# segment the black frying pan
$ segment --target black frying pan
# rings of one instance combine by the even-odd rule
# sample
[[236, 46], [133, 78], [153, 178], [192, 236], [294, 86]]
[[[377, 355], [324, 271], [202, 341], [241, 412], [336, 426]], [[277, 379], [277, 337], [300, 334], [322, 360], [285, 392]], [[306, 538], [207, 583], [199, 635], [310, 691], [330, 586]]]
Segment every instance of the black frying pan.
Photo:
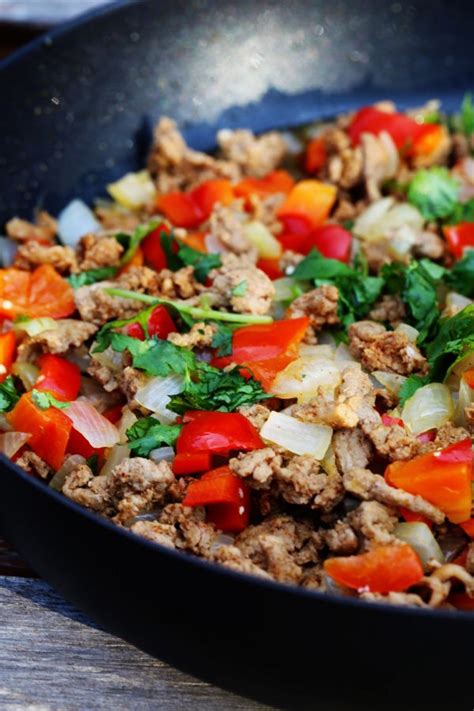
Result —
[[[108, 11], [102, 10], [45, 37], [6, 62], [1, 75], [0, 223], [14, 214], [28, 217], [39, 203], [55, 213], [74, 195], [90, 200], [103, 192], [104, 184], [143, 163], [153, 121], [163, 113], [178, 119], [193, 147], [212, 148], [216, 127], [250, 127], [256, 131], [297, 124], [382, 98], [393, 98], [403, 106], [417, 105], [432, 97], [440, 97], [448, 110], [456, 109], [465, 90], [474, 88], [474, 16], [468, 2], [431, 0], [388, 2], [361, 0], [271, 1], [147, 0], [119, 3]], [[471, 686], [474, 615], [394, 608], [300, 590], [247, 577], [139, 539], [71, 503], [3, 460], [0, 476], [0, 522], [5, 535], [37, 571], [78, 607], [119, 635], [150, 652], [211, 681], [292, 708], [313, 707], [364, 708], [415, 708], [415, 697], [457, 708], [472, 708]]]

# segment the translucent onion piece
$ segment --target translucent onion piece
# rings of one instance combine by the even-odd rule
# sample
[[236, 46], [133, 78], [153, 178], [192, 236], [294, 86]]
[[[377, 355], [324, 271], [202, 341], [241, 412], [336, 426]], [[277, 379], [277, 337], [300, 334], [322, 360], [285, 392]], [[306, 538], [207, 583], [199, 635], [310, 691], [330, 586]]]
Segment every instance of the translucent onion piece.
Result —
[[101, 227], [94, 214], [90, 208], [81, 200], [75, 199], [68, 204], [58, 215], [58, 234], [63, 244], [73, 247], [76, 247], [81, 237], [90, 232], [97, 232]]
[[163, 460], [170, 462], [174, 459], [175, 453], [173, 447], [166, 446], [164, 447], [156, 448], [149, 453], [149, 458], [156, 462], [159, 462]]
[[344, 343], [340, 343], [337, 347], [335, 353], [335, 359], [336, 363], [342, 363], [345, 365], [349, 362], [357, 362], [356, 360], [352, 355], [348, 346]]
[[310, 454], [319, 460], [323, 459], [330, 445], [333, 431], [331, 427], [324, 425], [302, 422], [293, 417], [273, 411], [260, 432], [263, 439], [283, 447], [287, 450], [296, 454]]
[[398, 395], [400, 389], [403, 384], [407, 378], [404, 376], [398, 374], [381, 371], [373, 371], [371, 374], [376, 380], [392, 394]]
[[322, 358], [332, 360], [335, 354], [333, 347], [329, 345], [312, 345], [303, 343], [300, 347], [299, 352], [299, 356], [308, 356], [316, 358]]
[[98, 353], [92, 353], [91, 357], [102, 365], [106, 367], [114, 373], [116, 374], [120, 373], [123, 369], [123, 360], [122, 353], [114, 351], [110, 346], [102, 352]]
[[357, 217], [353, 227], [353, 231], [355, 235], [365, 239], [373, 239], [380, 236], [377, 226], [381, 219], [388, 211], [394, 203], [394, 198], [390, 197], [386, 197], [372, 203], [372, 204]]
[[55, 474], [49, 483], [50, 487], [58, 491], [62, 491], [62, 490], [66, 477], [75, 469], [86, 462], [85, 458], [81, 455], [71, 455], [66, 457], [61, 467]]
[[156, 188], [148, 172], [145, 170], [135, 173], [128, 173], [117, 181], [108, 185], [107, 189], [109, 193], [115, 201], [124, 207], [133, 210], [139, 209], [151, 201], [156, 196]]
[[265, 225], [261, 222], [254, 220], [249, 222], [244, 226], [243, 231], [248, 240], [257, 250], [260, 257], [271, 259], [276, 259], [281, 255], [282, 249], [281, 244], [273, 235]]
[[377, 224], [380, 236], [384, 236], [402, 227], [410, 227], [416, 230], [422, 229], [424, 223], [424, 219], [420, 212], [412, 205], [406, 202], [396, 204], [385, 213]]
[[179, 375], [171, 375], [166, 377], [157, 377], [153, 378], [143, 387], [138, 390], [135, 396], [135, 400], [144, 407], [154, 413], [161, 417], [168, 418], [171, 423], [177, 416], [166, 407], [170, 401], [170, 396], [180, 393], [183, 389], [184, 385], [183, 377]]
[[474, 350], [471, 350], [462, 358], [454, 365], [450, 374], [451, 376], [455, 376], [456, 382], [457, 385], [457, 379], [460, 378], [465, 371], [470, 370], [474, 368]]
[[415, 392], [413, 396], [406, 401], [402, 411], [402, 418], [407, 427], [416, 435], [434, 428], [438, 428], [453, 418], [454, 410], [454, 405], [449, 388], [445, 384], [437, 383], [432, 383], [422, 387]]
[[383, 144], [386, 152], [386, 163], [384, 173], [386, 177], [395, 176], [400, 162], [400, 157], [396, 146], [390, 134], [386, 131], [381, 131], [378, 136], [379, 141]]
[[119, 431], [120, 442], [126, 443], [128, 439], [126, 433], [129, 428], [138, 420], [137, 416], [132, 412], [128, 406], [123, 408], [122, 416], [117, 425], [118, 433]]
[[412, 547], [419, 556], [426, 573], [429, 568], [429, 562], [434, 560], [441, 564], [445, 562], [444, 554], [430, 529], [426, 523], [422, 522], [405, 522], [397, 524], [394, 530], [394, 535]]
[[[370, 241], [376, 241], [386, 237], [395, 239], [395, 247], [404, 251], [414, 240], [413, 230], [420, 230], [424, 224], [424, 219], [420, 212], [412, 205], [405, 203], [394, 204], [394, 198], [387, 197], [372, 203], [356, 220], [354, 227], [354, 233], [363, 239]], [[405, 228], [410, 228], [410, 232]], [[398, 246], [396, 243], [398, 237]]]
[[395, 331], [401, 333], [405, 334], [410, 342], [416, 343], [417, 339], [419, 335], [419, 331], [415, 328], [405, 323], [401, 323], [396, 327]]
[[444, 316], [451, 316], [457, 313], [462, 310], [469, 305], [473, 303], [472, 299], [470, 299], [456, 292], [450, 292], [446, 295], [445, 304], [445, 308], [447, 312], [442, 314]]
[[210, 234], [206, 234], [204, 241], [208, 253], [212, 254], [215, 253], [224, 254], [228, 252], [228, 251], [221, 241], [213, 234], [209, 233]]
[[88, 442], [93, 448], [111, 447], [119, 441], [119, 434], [116, 426], [114, 425], [95, 409], [88, 401], [79, 399], [71, 403], [63, 412], [72, 421], [74, 429], [80, 433]]
[[332, 393], [341, 382], [341, 378], [339, 369], [333, 360], [311, 356], [303, 356], [294, 361], [278, 374], [273, 382], [271, 389], [272, 394], [283, 399], [297, 398], [299, 403], [309, 401], [320, 388], [326, 393]]
[[276, 280], [273, 283], [275, 290], [274, 301], [279, 302], [287, 302], [293, 300], [302, 294], [305, 290], [301, 287], [301, 283], [290, 277], [283, 277]]
[[0, 235], [0, 265], [4, 267], [8, 267], [12, 265], [14, 261], [18, 246], [14, 241], [6, 237]]
[[454, 420], [456, 425], [466, 427], [467, 423], [465, 413], [465, 408], [473, 404], [474, 402], [474, 391], [465, 380], [460, 378], [458, 398]]
[[126, 459], [130, 458], [130, 450], [127, 445], [122, 444], [118, 444], [112, 448], [106, 461], [100, 472], [100, 476], [108, 476], [113, 469], [119, 464]]
[[211, 545], [210, 552], [213, 553], [217, 552], [220, 548], [224, 546], [233, 545], [235, 537], [231, 534], [227, 534], [221, 533], [216, 538]]
[[386, 239], [388, 243], [388, 253], [395, 259], [403, 260], [410, 252], [417, 239], [417, 234], [413, 227], [406, 225], [402, 225], [401, 227], [391, 230], [387, 234]]
[[39, 334], [45, 331], [54, 330], [58, 328], [57, 322], [53, 319], [49, 317], [41, 317], [15, 323], [13, 327], [16, 332], [24, 332], [31, 337]]
[[9, 458], [13, 457], [28, 440], [32, 436], [28, 433], [12, 431], [0, 434], [0, 452]]
[[15, 362], [12, 367], [12, 373], [20, 378], [21, 381], [26, 390], [32, 389], [36, 383], [40, 372], [39, 368], [35, 365], [31, 363], [27, 362]]

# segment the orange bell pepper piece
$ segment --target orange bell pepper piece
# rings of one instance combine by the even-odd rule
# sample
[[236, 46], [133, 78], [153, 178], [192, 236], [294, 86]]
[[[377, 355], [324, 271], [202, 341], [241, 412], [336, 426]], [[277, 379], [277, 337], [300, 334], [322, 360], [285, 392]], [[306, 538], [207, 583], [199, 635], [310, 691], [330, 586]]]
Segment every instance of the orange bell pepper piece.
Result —
[[308, 221], [311, 227], [316, 227], [322, 224], [328, 217], [336, 199], [337, 190], [335, 186], [331, 185], [315, 180], [304, 180], [297, 183], [293, 188], [277, 212], [277, 217], [285, 223], [285, 218], [290, 218], [298, 217]]
[[385, 479], [390, 485], [421, 496], [444, 512], [450, 521], [454, 523], [459, 523], [467, 520], [470, 515], [472, 499], [471, 485], [472, 471], [472, 445], [470, 439], [465, 439], [437, 452], [421, 455], [409, 461], [396, 461], [389, 465], [385, 472]]
[[459, 523], [459, 525], [464, 531], [471, 539], [474, 539], [474, 518], [471, 518], [467, 520]]
[[474, 389], [474, 369], [470, 369], [462, 373], [462, 378], [467, 384], [470, 388]]
[[207, 220], [217, 202], [223, 205], [228, 205], [236, 199], [232, 185], [229, 180], [221, 179], [212, 179], [204, 182], [194, 189], [190, 193], [192, 199]]
[[3, 382], [9, 373], [14, 360], [16, 345], [16, 339], [14, 331], [10, 331], [0, 334], [0, 383]]
[[338, 583], [357, 590], [364, 589], [368, 591], [381, 593], [400, 592], [417, 583], [423, 576], [423, 570], [421, 562], [416, 552], [407, 544], [399, 545], [386, 545], [375, 548], [366, 553], [345, 557], [330, 558], [324, 562], [324, 570]]
[[433, 526], [433, 522], [422, 514], [415, 513], [404, 507], [399, 507], [399, 514], [403, 517], [406, 522], [420, 522], [425, 523], [431, 530]]
[[418, 138], [414, 140], [410, 155], [414, 157], [419, 157], [428, 156], [435, 152], [447, 136], [447, 131], [445, 127], [439, 124], [423, 124], [421, 129], [423, 129]]
[[288, 194], [294, 186], [295, 182], [292, 176], [286, 170], [277, 170], [270, 173], [263, 178], [247, 177], [240, 181], [234, 188], [235, 196], [248, 199], [251, 195], [256, 195], [260, 198], [265, 198], [272, 194], [281, 193]]
[[182, 243], [196, 250], [205, 254], [208, 252], [205, 242], [206, 234], [205, 232], [193, 231], [189, 232], [184, 236], [177, 237], [178, 242]]
[[27, 445], [49, 465], [56, 470], [60, 468], [64, 458], [72, 424], [68, 417], [61, 411], [51, 407], [46, 410], [41, 410], [33, 403], [31, 393], [25, 393], [20, 399], [12, 411], [7, 414], [7, 419], [15, 430], [32, 434]]
[[183, 192], [176, 191], [158, 197], [156, 204], [157, 209], [167, 217], [173, 225], [188, 228], [195, 228], [199, 226], [204, 219], [204, 215], [192, 198], [191, 195]]
[[75, 306], [73, 289], [66, 280], [61, 277], [52, 266], [46, 264], [36, 268], [33, 272], [27, 272], [14, 268], [0, 269], [0, 317], [13, 319], [18, 316], [23, 315], [33, 318], [40, 317], [65, 318], [75, 312]]
[[144, 265], [144, 253], [141, 247], [138, 247], [132, 257], [118, 272], [118, 277], [126, 273], [131, 269], [135, 267], [140, 267]]
[[327, 153], [324, 140], [318, 137], [311, 140], [306, 147], [304, 166], [305, 172], [312, 174], [323, 168], [327, 159]]

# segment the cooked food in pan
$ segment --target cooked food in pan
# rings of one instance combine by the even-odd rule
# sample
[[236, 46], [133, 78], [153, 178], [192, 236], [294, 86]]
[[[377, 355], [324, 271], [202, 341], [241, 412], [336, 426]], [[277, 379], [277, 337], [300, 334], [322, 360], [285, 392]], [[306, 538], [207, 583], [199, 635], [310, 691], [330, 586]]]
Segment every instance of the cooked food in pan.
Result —
[[403, 113], [388, 101], [291, 132], [270, 132], [257, 137], [246, 130], [220, 130], [216, 155], [189, 149], [172, 119], [159, 120], [146, 168], [107, 185], [109, 199], [98, 199], [93, 209], [74, 199], [56, 218], [39, 211], [33, 224], [18, 216], [8, 222], [0, 247], [4, 268], [0, 270], [0, 397], [1, 451], [29, 473], [68, 498], [147, 539], [264, 578], [362, 599], [417, 606], [474, 608], [474, 523], [472, 508], [472, 434], [474, 414], [474, 104], [466, 97], [458, 114], [446, 117], [436, 102]]

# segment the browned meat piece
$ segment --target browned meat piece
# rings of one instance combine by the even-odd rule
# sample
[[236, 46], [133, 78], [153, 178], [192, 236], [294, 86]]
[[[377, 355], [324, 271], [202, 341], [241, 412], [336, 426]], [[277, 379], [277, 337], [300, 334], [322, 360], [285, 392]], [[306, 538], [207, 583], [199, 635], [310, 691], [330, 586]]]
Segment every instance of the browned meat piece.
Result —
[[131, 317], [143, 309], [143, 303], [133, 300], [125, 299], [108, 295], [104, 290], [107, 288], [117, 288], [117, 282], [103, 281], [87, 286], [83, 286], [77, 289], [74, 294], [76, 306], [83, 320], [100, 326], [113, 319], [126, 319]]
[[209, 232], [211, 236], [218, 240], [222, 247], [237, 255], [246, 255], [250, 262], [256, 263], [258, 256], [257, 251], [245, 234], [244, 229], [244, 224], [249, 219], [244, 210], [242, 200], [238, 200], [230, 205], [224, 206], [220, 204], [216, 204], [211, 214], [209, 221]]
[[372, 455], [372, 448], [369, 441], [360, 428], [354, 429], [342, 429], [334, 433], [332, 443], [336, 458], [338, 468], [343, 473], [349, 472], [352, 468], [367, 468]]
[[298, 253], [291, 250], [284, 250], [280, 259], [279, 264], [280, 268], [284, 274], [291, 274], [291, 273], [300, 261], [301, 262], [304, 257], [303, 255]]
[[177, 332], [170, 333], [168, 336], [168, 340], [177, 346], [181, 347], [202, 349], [211, 346], [213, 338], [217, 329], [215, 325], [202, 322], [197, 322], [192, 326], [190, 331], [182, 334]]
[[363, 172], [363, 157], [360, 147], [353, 148], [351, 142], [347, 133], [339, 128], [330, 127], [321, 134], [321, 138], [323, 139], [328, 157], [326, 169], [326, 174], [329, 180], [344, 189], [349, 189], [354, 187], [362, 181]]
[[117, 511], [114, 521], [124, 524], [138, 514], [151, 509], [158, 504], [162, 503], [169, 487], [174, 480], [174, 476], [167, 462], [163, 460], [158, 463], [141, 457], [126, 459], [113, 469], [108, 478], [108, 491]]
[[435, 568], [433, 572], [429, 575], [424, 577], [417, 586], [426, 589], [430, 596], [428, 602], [429, 607], [439, 607], [447, 600], [453, 584], [461, 584], [468, 595], [474, 598], [474, 578], [466, 569], [459, 565], [451, 563], [447, 563]]
[[405, 333], [388, 331], [380, 324], [370, 321], [362, 321], [351, 324], [348, 333], [351, 353], [360, 360], [363, 366], [370, 371], [379, 370], [408, 375], [414, 372], [426, 372], [427, 367], [426, 360], [417, 347], [411, 343]]
[[420, 453], [424, 453], [437, 450], [442, 449], [450, 445], [471, 437], [469, 433], [464, 427], [456, 427], [452, 422], [448, 422], [440, 427], [437, 431], [435, 439], [431, 442], [420, 445], [419, 450]]
[[160, 281], [159, 276], [155, 271], [145, 266], [130, 267], [126, 272], [120, 275], [116, 280], [116, 287], [147, 294], [156, 295], [158, 294]]
[[375, 305], [369, 314], [370, 319], [374, 321], [387, 322], [393, 327], [399, 325], [403, 320], [405, 316], [405, 308], [401, 298], [397, 295], [384, 295]]
[[282, 456], [270, 447], [262, 448], [246, 453], [240, 453], [237, 457], [230, 459], [229, 466], [235, 474], [245, 479], [255, 489], [269, 489], [272, 481], [275, 475], [279, 470], [282, 464]]
[[108, 489], [106, 476], [94, 476], [91, 470], [86, 464], [81, 464], [66, 477], [62, 490], [64, 495], [79, 504], [105, 515], [111, 515], [114, 510], [109, 490]]
[[56, 321], [56, 328], [44, 331], [34, 336], [25, 338], [22, 342], [18, 349], [18, 361], [25, 361], [34, 359], [41, 353], [63, 354], [73, 347], [79, 347], [86, 341], [97, 331], [97, 327], [90, 323], [72, 319], [60, 319]]
[[272, 234], [277, 235], [282, 231], [282, 223], [278, 220], [276, 212], [286, 197], [284, 193], [274, 193], [263, 198], [256, 194], [252, 194], [247, 198], [250, 205], [252, 219], [262, 223], [267, 227]]
[[381, 424], [370, 430], [368, 435], [378, 453], [382, 456], [387, 458], [391, 461], [410, 459], [417, 455], [420, 450], [420, 442], [416, 437], [403, 427], [396, 424], [388, 426]]
[[194, 269], [191, 265], [180, 269], [174, 272], [170, 270], [166, 269], [161, 270], [157, 275], [157, 288], [159, 296], [171, 299], [189, 299], [197, 296], [204, 291], [203, 285], [196, 281], [194, 277]]
[[45, 480], [49, 479], [52, 470], [38, 455], [31, 451], [24, 451], [16, 461], [16, 464], [29, 474], [33, 475]]
[[95, 210], [96, 216], [105, 230], [110, 230], [126, 232], [133, 232], [140, 223], [140, 217], [135, 213], [129, 211], [115, 204], [105, 205], [106, 204], [98, 206]]
[[91, 358], [90, 364], [86, 371], [104, 388], [105, 392], [113, 392], [118, 390], [118, 385], [117, 374], [115, 373], [109, 368], [94, 358]]
[[233, 310], [239, 313], [248, 313], [262, 315], [268, 313], [275, 293], [275, 289], [271, 280], [262, 270], [250, 265], [249, 266], [232, 268], [224, 266], [214, 271], [211, 292], [214, 306], [223, 307], [230, 305]]
[[84, 271], [109, 266], [118, 266], [120, 262], [120, 258], [124, 250], [123, 246], [113, 236], [102, 236], [94, 233], [90, 233], [81, 238], [78, 249], [79, 271]]
[[300, 296], [293, 301], [288, 310], [287, 316], [290, 318], [296, 318], [306, 316], [310, 317], [310, 327], [313, 331], [318, 331], [327, 325], [333, 325], [339, 323], [338, 310], [338, 291], [336, 287], [329, 285], [323, 285]]
[[470, 434], [472, 435], [474, 432], [474, 405], [469, 405], [465, 407], [464, 412], [465, 417], [467, 426]]
[[361, 149], [363, 166], [362, 170], [367, 194], [370, 200], [378, 200], [381, 196], [380, 186], [387, 180], [395, 177], [399, 164], [399, 156], [398, 151], [390, 135], [383, 130], [378, 136], [370, 133], [363, 133], [361, 137]]
[[344, 474], [343, 479], [344, 486], [347, 491], [364, 500], [369, 500], [374, 499], [389, 506], [402, 506], [416, 513], [422, 514], [437, 524], [441, 524], [445, 518], [445, 514], [440, 510], [419, 496], [413, 495], [400, 489], [396, 489], [388, 485], [382, 477], [365, 469], [355, 468]]
[[233, 545], [220, 546], [213, 555], [212, 559], [217, 562], [236, 571], [257, 576], [263, 578], [271, 579], [271, 576], [261, 568], [253, 563], [249, 558], [247, 558], [239, 548]]
[[15, 258], [14, 266], [20, 269], [30, 270], [40, 265], [47, 264], [53, 266], [57, 271], [63, 273], [77, 271], [77, 262], [75, 253], [72, 248], [67, 246], [53, 245], [49, 246], [41, 244], [34, 240], [32, 240], [19, 245]]
[[258, 403], [248, 406], [243, 406], [238, 409], [239, 412], [246, 417], [257, 430], [260, 431], [270, 415], [270, 410], [264, 405]]
[[344, 521], [338, 520], [332, 528], [320, 532], [324, 541], [331, 552], [340, 555], [351, 555], [357, 552], [359, 547], [359, 541], [355, 532], [349, 523]]
[[269, 132], [257, 137], [250, 131], [245, 129], [232, 130], [228, 129], [221, 129], [216, 136], [223, 158], [230, 161], [240, 167], [243, 174], [258, 177], [263, 177], [279, 166], [287, 151], [287, 146], [281, 134], [275, 131]]
[[148, 168], [157, 185], [158, 192], [165, 193], [177, 190], [186, 190], [212, 178], [228, 178], [234, 180], [238, 179], [241, 174], [240, 166], [228, 161], [215, 159], [211, 156], [188, 148], [174, 121], [166, 117], [162, 117], [155, 128], [153, 145], [148, 160]]
[[434, 260], [438, 260], [442, 258], [445, 252], [445, 242], [438, 235], [431, 231], [425, 230], [416, 232], [416, 240], [412, 250], [414, 255], [421, 258], [424, 257]]
[[27, 221], [16, 217], [10, 220], [6, 225], [6, 232], [8, 236], [15, 240], [20, 242], [32, 240], [42, 241], [52, 241], [57, 233], [57, 223], [55, 219], [46, 212], [42, 211], [36, 216], [36, 224]]
[[133, 401], [138, 390], [146, 384], [147, 380], [147, 376], [142, 372], [130, 366], [126, 366], [118, 375], [117, 378], [118, 386], [129, 402]]
[[145, 520], [136, 521], [130, 528], [131, 531], [145, 538], [150, 541], [170, 548], [174, 548], [176, 543], [177, 533], [176, 528], [172, 525], [162, 523], [156, 520]]
[[392, 257], [389, 251], [389, 242], [384, 239], [376, 241], [364, 241], [361, 246], [362, 252], [367, 262], [370, 271], [375, 272], [379, 272], [385, 264], [388, 264], [392, 262]]
[[372, 546], [383, 545], [395, 542], [397, 540], [393, 534], [395, 527], [398, 522], [398, 517], [394, 510], [376, 501], [363, 501], [360, 506], [348, 515], [347, 519], [350, 525], [366, 539], [364, 545], [367, 549]]
[[190, 508], [178, 503], [176, 504], [168, 504], [163, 510], [160, 517], [160, 523], [165, 525], [174, 526], [177, 534], [175, 541], [176, 547], [193, 553], [200, 556], [209, 557], [211, 553], [211, 548], [217, 536], [216, 530], [214, 526], [205, 522], [205, 512], [203, 508]]
[[406, 606], [423, 607], [428, 607], [427, 605], [420, 596], [414, 593], [409, 593], [391, 592], [386, 594], [367, 592], [361, 592], [360, 598], [367, 601]]

